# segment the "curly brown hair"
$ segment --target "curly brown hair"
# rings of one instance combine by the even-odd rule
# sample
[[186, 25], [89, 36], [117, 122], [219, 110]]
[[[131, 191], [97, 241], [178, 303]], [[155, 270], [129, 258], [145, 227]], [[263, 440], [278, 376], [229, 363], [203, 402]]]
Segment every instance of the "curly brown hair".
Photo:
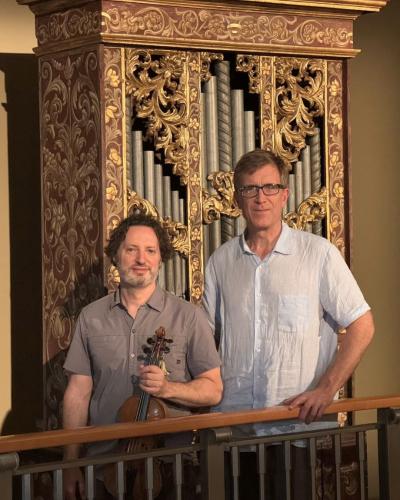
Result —
[[157, 237], [159, 243], [161, 258], [163, 262], [169, 259], [173, 256], [174, 252], [168, 232], [157, 219], [142, 213], [135, 213], [122, 220], [120, 224], [112, 231], [108, 244], [105, 249], [105, 253], [110, 259], [113, 264], [116, 265], [116, 256], [122, 242], [124, 241], [129, 228], [133, 226], [145, 226], [153, 229]]

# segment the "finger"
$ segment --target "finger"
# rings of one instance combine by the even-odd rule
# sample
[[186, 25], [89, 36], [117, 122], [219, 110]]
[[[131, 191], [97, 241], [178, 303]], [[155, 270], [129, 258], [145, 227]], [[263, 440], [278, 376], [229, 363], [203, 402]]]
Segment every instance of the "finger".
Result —
[[289, 404], [289, 410], [294, 410], [292, 409], [298, 408], [304, 405], [304, 404], [307, 400], [308, 399], [304, 396], [297, 396], [299, 397], [295, 397]]

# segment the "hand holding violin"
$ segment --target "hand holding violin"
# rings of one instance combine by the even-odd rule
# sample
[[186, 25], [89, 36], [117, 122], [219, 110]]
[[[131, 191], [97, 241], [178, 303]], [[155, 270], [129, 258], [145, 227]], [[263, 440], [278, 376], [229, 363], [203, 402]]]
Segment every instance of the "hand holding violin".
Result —
[[168, 387], [169, 383], [167, 379], [163, 370], [155, 365], [141, 365], [139, 369], [140, 381], [139, 385], [142, 390], [151, 395], [157, 397], [164, 398], [168, 397]]

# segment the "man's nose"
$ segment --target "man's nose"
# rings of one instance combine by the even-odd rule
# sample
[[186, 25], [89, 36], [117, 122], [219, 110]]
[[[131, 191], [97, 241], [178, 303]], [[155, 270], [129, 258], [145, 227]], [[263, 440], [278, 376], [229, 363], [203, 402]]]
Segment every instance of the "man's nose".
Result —
[[264, 193], [262, 189], [258, 187], [256, 197], [256, 201], [259, 202], [264, 201], [267, 197]]
[[144, 263], [145, 259], [144, 258], [145, 255], [143, 250], [139, 249], [136, 252], [136, 261], [139, 263]]

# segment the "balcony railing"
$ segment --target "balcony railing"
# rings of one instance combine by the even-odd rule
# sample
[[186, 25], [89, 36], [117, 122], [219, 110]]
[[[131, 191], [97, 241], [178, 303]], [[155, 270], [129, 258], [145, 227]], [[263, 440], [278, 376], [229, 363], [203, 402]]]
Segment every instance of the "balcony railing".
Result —
[[[199, 472], [198, 494], [202, 499], [215, 500], [225, 499], [227, 486], [230, 498], [239, 499], [240, 481], [240, 453], [251, 450], [254, 454], [257, 471], [259, 498], [265, 499], [269, 480], [266, 453], [269, 445], [281, 444], [283, 463], [283, 498], [296, 500], [292, 486], [292, 444], [301, 440], [306, 449], [307, 465], [309, 473], [308, 498], [314, 500], [327, 497], [321, 490], [321, 465], [318, 458], [319, 451], [323, 446], [331, 448], [333, 477], [333, 498], [339, 500], [346, 497], [345, 475], [351, 473], [357, 482], [357, 498], [364, 499], [368, 498], [367, 480], [368, 476], [365, 441], [366, 433], [378, 433], [379, 484], [379, 500], [400, 500], [400, 409], [400, 396], [385, 397], [359, 398], [336, 401], [326, 409], [326, 414], [377, 409], [377, 415], [373, 422], [363, 425], [353, 425], [316, 431], [247, 438], [233, 438], [233, 431], [239, 425], [295, 419], [298, 415], [298, 410], [289, 411], [287, 407], [278, 407], [229, 413], [213, 413], [136, 423], [124, 423], [98, 427], [86, 427], [73, 430], [60, 430], [0, 437], [0, 490], [2, 499], [34, 500], [34, 477], [45, 473], [51, 480], [48, 498], [62, 500], [63, 469], [80, 466], [84, 471], [88, 500], [96, 499], [95, 466], [114, 464], [117, 499], [132, 498], [126, 491], [126, 469], [128, 463], [144, 462], [146, 494], [148, 499], [154, 498], [154, 468], [157, 461], [169, 462], [173, 475], [174, 496], [178, 500], [190, 500], [185, 494], [183, 473], [185, 457], [200, 458], [196, 466]], [[39, 461], [32, 463], [32, 454], [28, 463], [23, 463], [24, 454], [33, 450], [47, 452], [51, 448], [76, 443], [90, 443], [110, 440], [139, 438], [158, 435], [172, 435], [185, 431], [195, 431], [200, 437], [199, 442], [177, 448], [167, 447], [129, 454], [125, 453], [104, 455], [70, 461], [64, 461], [55, 458], [45, 462]], [[354, 456], [347, 465], [342, 457], [343, 443], [349, 435], [354, 443]]]

